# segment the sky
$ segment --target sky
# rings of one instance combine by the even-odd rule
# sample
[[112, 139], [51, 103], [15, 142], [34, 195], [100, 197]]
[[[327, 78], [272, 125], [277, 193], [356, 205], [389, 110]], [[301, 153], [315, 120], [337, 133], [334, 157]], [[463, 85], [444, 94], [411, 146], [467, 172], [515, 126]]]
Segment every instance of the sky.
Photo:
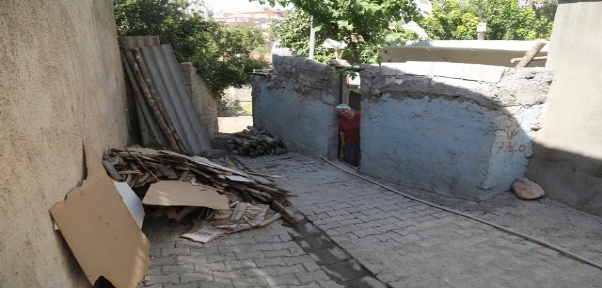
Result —
[[204, 0], [206, 6], [216, 14], [224, 12], [238, 12], [256, 10], [262, 7], [271, 7], [268, 5], [262, 5], [258, 3], [260, 2], [255, 1], [251, 2], [248, 0]]

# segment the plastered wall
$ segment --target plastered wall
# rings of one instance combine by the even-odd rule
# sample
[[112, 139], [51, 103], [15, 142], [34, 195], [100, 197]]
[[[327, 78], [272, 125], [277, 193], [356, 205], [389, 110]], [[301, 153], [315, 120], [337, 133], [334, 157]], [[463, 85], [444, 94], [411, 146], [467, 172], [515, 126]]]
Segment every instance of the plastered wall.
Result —
[[547, 93], [553, 73], [542, 68], [514, 69], [496, 66], [438, 62], [406, 62], [377, 65], [365, 65], [361, 75], [362, 112], [361, 127], [361, 145], [362, 149], [360, 171], [368, 175], [405, 185], [421, 188], [451, 197], [470, 199], [484, 199], [508, 190], [515, 180], [523, 176], [532, 152], [532, 138], [540, 127], [539, 118], [543, 110]]
[[0, 0], [0, 158], [2, 162], [0, 169], [0, 265], [0, 287], [88, 287], [88, 283], [59, 232], [54, 231], [48, 210], [57, 202], [64, 199], [66, 193], [80, 184], [85, 177], [83, 143], [87, 140], [99, 153], [111, 147], [123, 147], [127, 142], [126, 108], [125, 91], [111, 0], [86, 1], [66, 0]]
[[279, 56], [278, 60], [273, 62], [277, 72], [266, 76], [254, 76], [252, 85], [253, 111], [254, 126], [262, 129], [266, 129], [271, 133], [280, 137], [287, 146], [289, 150], [315, 156], [325, 155], [331, 157], [336, 156], [338, 128], [334, 108], [338, 103], [340, 84], [339, 77], [334, 75], [331, 67], [307, 59], [285, 56]]
[[[523, 177], [529, 160], [533, 153], [532, 141], [541, 127], [539, 118], [545, 109], [545, 101], [552, 78], [551, 71], [541, 68], [515, 69], [497, 66], [440, 62], [409, 62], [402, 63], [386, 63], [380, 65], [363, 65], [361, 74], [361, 154], [360, 171], [374, 177], [428, 190], [448, 196], [467, 199], [484, 199], [508, 190], [517, 178]], [[283, 138], [293, 150], [310, 154], [336, 157], [338, 128], [333, 110], [340, 91], [331, 68], [305, 59], [281, 56], [275, 63], [275, 74], [255, 77], [253, 89], [254, 120], [258, 125]]]
[[543, 125], [535, 143], [534, 156], [530, 163], [527, 175], [543, 187], [548, 196], [577, 208], [602, 217], [602, 96], [602, 76], [601, 69], [602, 65], [600, 29], [602, 22], [602, 1], [559, 1], [552, 36], [548, 62], [546, 68], [554, 70], [554, 81], [551, 87], [548, 100], [549, 109], [542, 121]]

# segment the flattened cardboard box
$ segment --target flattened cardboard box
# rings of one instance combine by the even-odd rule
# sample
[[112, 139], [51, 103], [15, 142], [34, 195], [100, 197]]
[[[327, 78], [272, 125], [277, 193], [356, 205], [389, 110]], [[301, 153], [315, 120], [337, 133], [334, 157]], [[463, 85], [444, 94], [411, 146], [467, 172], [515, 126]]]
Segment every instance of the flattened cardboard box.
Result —
[[87, 176], [82, 185], [69, 192], [65, 200], [58, 203], [49, 211], [67, 243], [91, 284], [95, 283], [100, 276], [104, 277], [116, 287], [135, 287], [143, 280], [150, 263], [149, 253], [150, 243], [138, 226], [106, 172], [98, 155], [90, 145], [85, 145]]

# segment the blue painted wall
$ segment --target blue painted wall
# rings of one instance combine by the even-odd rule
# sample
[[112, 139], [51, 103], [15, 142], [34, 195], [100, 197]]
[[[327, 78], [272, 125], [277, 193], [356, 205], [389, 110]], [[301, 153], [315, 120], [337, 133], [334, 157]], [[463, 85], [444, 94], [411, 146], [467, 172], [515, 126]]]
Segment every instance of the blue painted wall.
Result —
[[490, 110], [480, 114], [480, 106], [467, 101], [462, 102], [428, 98], [398, 100], [385, 95], [378, 101], [363, 101], [361, 125], [362, 153], [361, 172], [411, 186], [419, 187], [445, 195], [463, 198], [471, 198], [474, 193], [483, 194], [480, 188], [483, 180], [489, 173], [489, 163], [491, 156], [491, 148], [495, 138], [493, 121], [496, 113]]
[[[538, 122], [552, 77], [551, 72], [544, 69], [509, 69], [504, 67], [455, 63], [408, 62], [363, 66], [361, 74], [361, 151], [360, 172], [378, 178], [404, 185], [421, 188], [452, 197], [468, 199], [485, 199], [510, 189], [513, 182], [524, 175], [532, 151], [533, 131], [540, 129]], [[280, 57], [275, 72], [262, 78], [255, 77], [253, 83], [254, 122], [257, 127], [266, 129], [284, 140], [289, 150], [315, 156], [324, 155], [331, 159], [336, 157], [338, 138], [337, 119], [333, 109], [338, 102], [339, 87], [330, 67], [306, 59], [291, 57]]]
[[296, 91], [288, 83], [284, 88], [274, 89], [268, 89], [265, 82], [255, 83], [254, 90], [254, 104], [253, 108], [254, 120], [256, 126], [269, 131], [283, 140], [289, 150], [315, 156], [328, 155], [329, 150], [332, 154], [332, 146], [336, 147], [337, 121], [333, 108], [336, 104], [335, 96], [327, 94], [318, 99], [313, 98], [309, 99]]

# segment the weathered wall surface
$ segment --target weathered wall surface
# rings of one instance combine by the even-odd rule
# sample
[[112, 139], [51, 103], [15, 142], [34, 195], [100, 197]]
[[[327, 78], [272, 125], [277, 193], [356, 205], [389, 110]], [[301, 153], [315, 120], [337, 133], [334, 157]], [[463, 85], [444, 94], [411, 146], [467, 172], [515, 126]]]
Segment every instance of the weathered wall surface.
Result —
[[191, 62], [186, 62], [184, 63], [180, 63], [180, 67], [185, 82], [193, 103], [201, 121], [202, 126], [209, 139], [213, 138], [213, 134], [219, 130], [217, 111], [217, 100], [209, 90], [203, 80], [196, 73], [196, 69], [193, 67]]
[[599, 36], [602, 23], [602, 1], [560, 1], [556, 15], [548, 61], [546, 68], [554, 70], [554, 82], [551, 86], [548, 101], [550, 109], [542, 120], [543, 126], [536, 140], [535, 153], [529, 165], [527, 176], [541, 185], [549, 196], [577, 208], [602, 216], [602, 115], [602, 98], [600, 94], [602, 90], [602, 58], [600, 54], [602, 40]]
[[118, 48], [111, 0], [88, 1], [66, 0], [9, 0], [0, 2], [0, 156], [3, 164], [0, 168], [0, 260], [0, 287], [85, 287], [89, 285], [59, 232], [54, 231], [48, 210], [57, 202], [63, 200], [66, 193], [80, 184], [85, 175], [83, 159], [83, 144], [86, 139], [99, 153], [112, 146], [123, 147], [127, 142], [126, 107], [124, 81]]
[[433, 62], [386, 63], [382, 66], [366, 65], [362, 75], [361, 91], [363, 96], [361, 125], [362, 155], [360, 170], [366, 174], [402, 184], [426, 189], [440, 194], [467, 199], [483, 199], [508, 190], [513, 182], [524, 174], [532, 149], [531, 142], [534, 130], [539, 129], [538, 119], [553, 75], [542, 68], [528, 68], [518, 70], [495, 66]]
[[334, 154], [329, 156], [333, 158], [336, 154], [338, 128], [334, 108], [338, 103], [339, 80], [334, 76], [331, 67], [306, 59], [293, 57], [279, 57], [278, 61], [274, 61], [277, 74], [271, 74], [267, 76], [253, 76], [253, 106], [254, 126], [262, 129], [266, 129], [273, 134], [281, 137], [289, 150], [316, 156]]

